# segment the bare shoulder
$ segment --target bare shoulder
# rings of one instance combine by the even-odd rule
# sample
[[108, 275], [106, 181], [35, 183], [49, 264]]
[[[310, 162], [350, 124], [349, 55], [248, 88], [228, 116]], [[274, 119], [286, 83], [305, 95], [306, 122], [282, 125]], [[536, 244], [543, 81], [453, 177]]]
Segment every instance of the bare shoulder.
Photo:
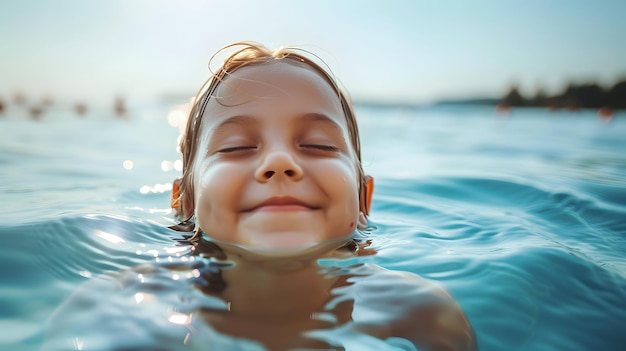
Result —
[[457, 302], [440, 284], [420, 277], [412, 273], [388, 270], [375, 266], [363, 266], [360, 270], [362, 274], [358, 274], [348, 280], [355, 297], [353, 313], [354, 321], [365, 331], [383, 338], [398, 337], [409, 339], [419, 350], [478, 350], [477, 343], [471, 324]]
[[[195, 266], [174, 266], [145, 264], [131, 268], [96, 276], [86, 281], [71, 294], [55, 311], [49, 318], [45, 326], [45, 337], [41, 351], [53, 351], [78, 349], [101, 350], [174, 350], [180, 348], [181, 340], [186, 340], [189, 349], [218, 350], [237, 349], [231, 345], [245, 342], [219, 335], [200, 318], [195, 318], [196, 311], [203, 308], [222, 310], [226, 308], [224, 302], [215, 297], [204, 294], [194, 285], [199, 281], [192, 273]], [[196, 331], [192, 336], [190, 330]]]

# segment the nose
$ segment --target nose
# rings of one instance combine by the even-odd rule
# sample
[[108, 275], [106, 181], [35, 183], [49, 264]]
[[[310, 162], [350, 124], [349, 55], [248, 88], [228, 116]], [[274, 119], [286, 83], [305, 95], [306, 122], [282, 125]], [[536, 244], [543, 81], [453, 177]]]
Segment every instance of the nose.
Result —
[[255, 178], [260, 182], [267, 182], [273, 178], [280, 178], [289, 179], [295, 181], [301, 179], [303, 175], [303, 170], [290, 153], [284, 150], [276, 150], [268, 153], [264, 158], [261, 164], [257, 169], [255, 173]]

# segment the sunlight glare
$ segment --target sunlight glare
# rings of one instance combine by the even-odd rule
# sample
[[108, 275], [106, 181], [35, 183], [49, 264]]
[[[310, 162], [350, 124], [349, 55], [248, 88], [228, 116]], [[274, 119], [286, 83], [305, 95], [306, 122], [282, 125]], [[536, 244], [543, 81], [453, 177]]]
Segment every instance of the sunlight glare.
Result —
[[161, 169], [163, 172], [167, 172], [173, 169], [173, 164], [171, 161], [163, 160], [161, 163]]
[[191, 251], [192, 247], [188, 245], [186, 246], [180, 246], [166, 247], [165, 250], [168, 254], [177, 254], [184, 253], [188, 251]]
[[79, 274], [80, 275], [86, 278], [91, 278], [92, 276], [91, 272], [84, 270], [82, 271], [80, 271]]
[[116, 235], [102, 231], [103, 230], [96, 230], [94, 234], [99, 237], [112, 243], [116, 244], [125, 242], [122, 238]]
[[82, 350], [84, 346], [84, 342], [80, 340], [76, 337], [75, 337], [73, 341], [75, 346], [77, 350]]
[[134, 296], [136, 303], [139, 304], [143, 301], [145, 296], [144, 295], [143, 293], [136, 293]]
[[176, 106], [171, 109], [167, 116], [168, 124], [173, 127], [177, 128], [181, 134], [185, 132], [188, 116], [191, 110], [193, 102], [195, 98], [191, 97], [189, 103], [181, 104]]
[[145, 185], [140, 188], [139, 191], [142, 194], [146, 194], [150, 192], [155, 193], [164, 193], [164, 192], [172, 190], [172, 185], [171, 183], [167, 183], [165, 184], [156, 184], [153, 186]]
[[179, 160], [174, 161], [174, 168], [175, 170], [181, 172], [183, 168], [183, 164], [182, 160], [178, 159]]
[[132, 160], [127, 160], [123, 161], [123, 168], [127, 170], [132, 170], [134, 166], [134, 164]]
[[181, 325], [186, 325], [190, 323], [191, 321], [191, 317], [192, 316], [181, 313], [174, 312], [168, 317], [168, 321], [171, 323]]

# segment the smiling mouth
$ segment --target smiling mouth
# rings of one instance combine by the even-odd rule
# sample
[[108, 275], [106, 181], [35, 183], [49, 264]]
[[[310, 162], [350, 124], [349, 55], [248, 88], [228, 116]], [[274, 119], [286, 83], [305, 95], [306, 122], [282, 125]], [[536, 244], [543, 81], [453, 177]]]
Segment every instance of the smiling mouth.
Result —
[[285, 212], [302, 211], [315, 210], [319, 208], [311, 206], [295, 198], [289, 197], [273, 197], [244, 212], [257, 212], [261, 211], [268, 212]]
[[253, 211], [260, 212], [260, 211], [267, 212], [283, 212], [302, 211], [311, 210], [311, 208], [310, 207], [294, 204], [289, 204], [285, 205], [268, 205], [260, 206], [254, 209]]

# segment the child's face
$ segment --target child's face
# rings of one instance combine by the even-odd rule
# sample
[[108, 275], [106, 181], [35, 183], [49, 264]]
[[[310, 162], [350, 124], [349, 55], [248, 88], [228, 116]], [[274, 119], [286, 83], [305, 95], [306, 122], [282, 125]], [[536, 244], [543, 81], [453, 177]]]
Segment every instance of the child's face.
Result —
[[218, 88], [205, 109], [194, 171], [194, 190], [197, 222], [205, 233], [216, 240], [261, 249], [290, 249], [309, 246], [326, 240], [342, 238], [353, 233], [359, 220], [358, 181], [355, 151], [350, 142], [346, 120], [338, 96], [326, 81], [311, 69], [278, 61], [241, 68], [226, 78]]

